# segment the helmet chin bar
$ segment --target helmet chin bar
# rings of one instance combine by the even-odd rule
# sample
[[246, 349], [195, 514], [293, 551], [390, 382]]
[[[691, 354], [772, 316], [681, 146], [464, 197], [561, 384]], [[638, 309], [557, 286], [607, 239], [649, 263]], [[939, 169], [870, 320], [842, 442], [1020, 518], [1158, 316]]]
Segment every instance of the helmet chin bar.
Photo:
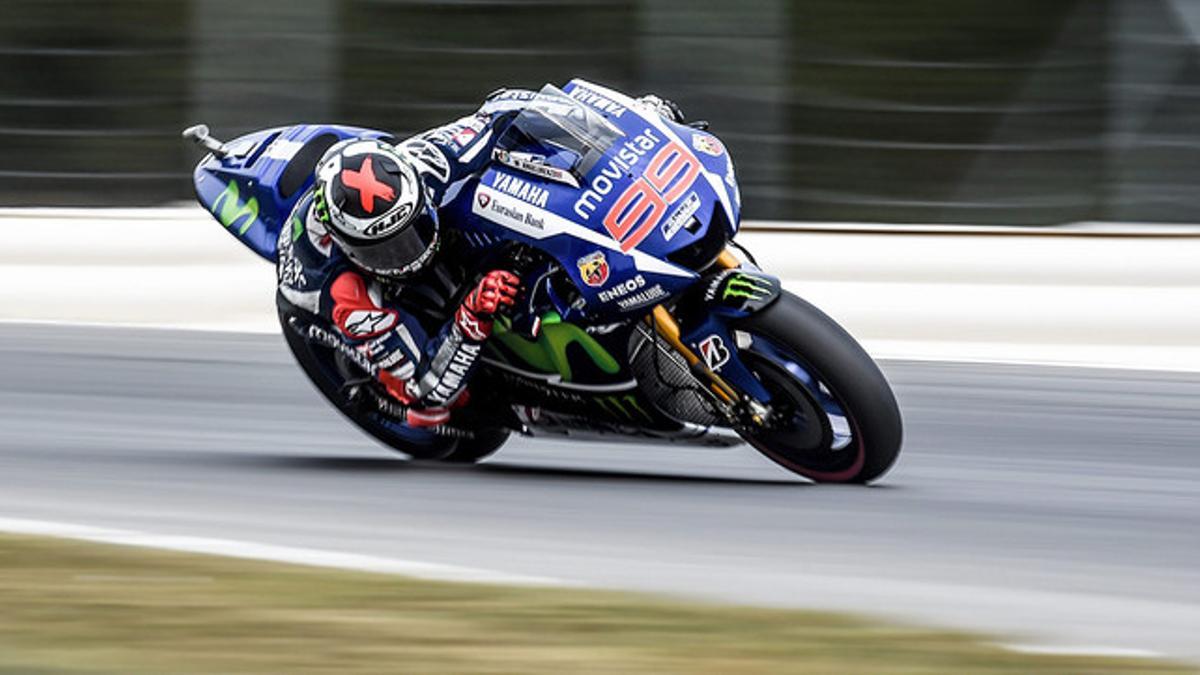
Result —
[[428, 265], [439, 249], [441, 240], [440, 228], [435, 217], [424, 215], [418, 217], [417, 221], [395, 235], [382, 241], [374, 242], [347, 239], [343, 236], [333, 235], [336, 242], [355, 264], [372, 274], [397, 279], [416, 273]]
[[441, 241], [440, 232], [436, 233], [433, 241], [426, 251], [419, 258], [408, 265], [398, 269], [381, 271], [376, 273], [389, 278], [402, 278], [418, 272], [428, 265], [439, 249]]

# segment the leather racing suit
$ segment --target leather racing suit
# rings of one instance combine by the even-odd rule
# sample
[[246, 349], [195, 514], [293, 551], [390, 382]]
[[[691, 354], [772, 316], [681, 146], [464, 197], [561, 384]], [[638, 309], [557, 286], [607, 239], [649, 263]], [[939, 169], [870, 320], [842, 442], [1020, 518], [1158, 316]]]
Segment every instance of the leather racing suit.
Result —
[[[313, 212], [314, 193], [311, 189], [299, 202], [281, 233], [278, 248], [278, 303], [305, 311], [315, 319], [308, 336], [348, 354], [354, 363], [372, 375], [403, 406], [402, 413], [410, 427], [432, 427], [448, 422], [451, 409], [467, 403], [467, 386], [492, 327], [493, 314], [514, 301], [518, 280], [502, 269], [487, 273], [456, 307], [450, 305], [477, 270], [463, 269], [451, 237], [445, 237], [430, 266], [399, 283], [380, 279], [351, 263]], [[537, 92], [522, 90], [501, 90], [491, 95], [475, 113], [396, 144], [396, 148], [411, 159], [437, 207], [445, 206], [490, 160], [498, 135]], [[443, 220], [443, 230], [454, 225]]]

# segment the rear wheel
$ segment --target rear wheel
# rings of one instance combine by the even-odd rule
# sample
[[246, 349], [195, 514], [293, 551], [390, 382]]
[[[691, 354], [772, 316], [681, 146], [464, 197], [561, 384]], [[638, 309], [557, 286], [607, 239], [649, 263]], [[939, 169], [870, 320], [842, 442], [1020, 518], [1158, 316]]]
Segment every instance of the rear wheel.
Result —
[[473, 464], [493, 454], [500, 449], [509, 438], [510, 432], [505, 429], [488, 429], [475, 432], [475, 437], [458, 439], [456, 444], [449, 454], [441, 457], [439, 461], [458, 464]]
[[462, 438], [440, 435], [431, 431], [409, 427], [369, 408], [369, 403], [353, 396], [353, 379], [362, 379], [337, 351], [306, 338], [300, 333], [309, 323], [299, 312], [291, 313], [281, 306], [279, 314], [285, 339], [298, 364], [321, 394], [337, 409], [358, 427], [392, 449], [415, 459], [436, 460], [459, 463], [473, 463], [497, 451], [508, 438], [509, 432], [504, 429], [482, 429], [474, 432], [473, 438]]
[[771, 414], [763, 426], [742, 430], [744, 439], [781, 466], [816, 481], [866, 483], [881, 477], [897, 459], [902, 441], [902, 418], [892, 390], [874, 361], [843, 328], [814, 306], [785, 291], [773, 305], [741, 322], [736, 328], [750, 336], [749, 346], [741, 350], [742, 359], [771, 395]]

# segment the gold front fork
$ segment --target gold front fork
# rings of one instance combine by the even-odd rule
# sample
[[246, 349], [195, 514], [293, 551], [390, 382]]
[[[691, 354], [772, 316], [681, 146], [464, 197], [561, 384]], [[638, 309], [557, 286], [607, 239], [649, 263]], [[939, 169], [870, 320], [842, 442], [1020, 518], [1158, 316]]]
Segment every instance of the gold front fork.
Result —
[[[708, 368], [698, 355], [681, 341], [681, 328], [665, 307], [659, 305], [654, 308], [650, 319], [657, 333], [680, 354], [684, 357], [692, 371], [703, 377], [708, 383], [715, 395], [726, 403], [731, 404], [736, 403], [740, 398], [736, 391], [715, 372]], [[714, 265], [723, 269], [732, 269], [740, 266], [740, 261], [726, 248], [717, 258]]]
[[714, 264], [714, 265], [723, 269], [733, 269], [739, 267], [741, 263], [730, 251], [727, 247], [718, 256]]

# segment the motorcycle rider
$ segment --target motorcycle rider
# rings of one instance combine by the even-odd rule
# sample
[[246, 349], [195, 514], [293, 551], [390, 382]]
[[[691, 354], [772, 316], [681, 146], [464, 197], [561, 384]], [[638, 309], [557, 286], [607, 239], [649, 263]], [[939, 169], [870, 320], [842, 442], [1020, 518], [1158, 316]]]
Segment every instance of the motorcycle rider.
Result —
[[[398, 404], [394, 414], [412, 427], [427, 428], [448, 423], [451, 410], [468, 402], [467, 386], [497, 315], [515, 304], [521, 280], [510, 270], [492, 269], [478, 277], [456, 245], [451, 223], [441, 221], [438, 209], [451, 201], [491, 161], [493, 148], [508, 123], [535, 97], [536, 91], [501, 89], [489, 96], [475, 113], [393, 145], [380, 140], [346, 140], [332, 146], [317, 164], [315, 185], [299, 202], [280, 235], [277, 300], [282, 309], [299, 308], [315, 319], [308, 335], [351, 356], [355, 364], [369, 372]], [[668, 119], [683, 121], [676, 105], [650, 94], [637, 100]], [[470, 289], [455, 307], [453, 302], [466, 287]]]

